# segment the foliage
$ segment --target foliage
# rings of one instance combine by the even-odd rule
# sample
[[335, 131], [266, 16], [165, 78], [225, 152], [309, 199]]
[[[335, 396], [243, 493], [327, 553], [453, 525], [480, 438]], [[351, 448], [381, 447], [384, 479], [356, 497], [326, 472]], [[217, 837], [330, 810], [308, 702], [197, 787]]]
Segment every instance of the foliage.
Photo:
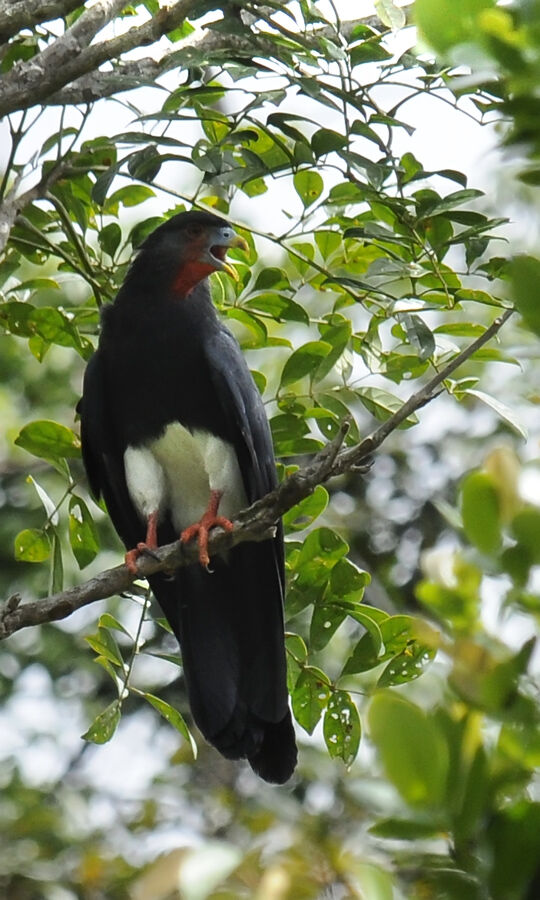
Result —
[[[80, 568], [95, 571], [114, 544], [105, 516], [86, 493], [73, 414], [82, 371], [96, 344], [100, 306], [114, 298], [136, 246], [162, 220], [190, 206], [213, 209], [237, 224], [250, 250], [233, 252], [239, 280], [214, 275], [214, 301], [245, 349], [267, 406], [282, 478], [336, 435], [345, 416], [352, 421], [344, 443], [351, 448], [436, 372], [441, 372], [515, 302], [523, 319], [498, 343], [478, 350], [443, 381], [438, 424], [442, 439], [422, 438], [423, 414], [411, 413], [365, 479], [350, 473], [286, 512], [288, 593], [286, 602], [288, 674], [293, 712], [304, 738], [301, 769], [291, 789], [263, 790], [204, 746], [198, 748], [183, 717], [176, 651], [142, 587], [71, 624], [12, 637], [1, 674], [8, 712], [15, 715], [24, 672], [39, 665], [63, 715], [74, 714], [87, 744], [65, 737], [69, 760], [41, 792], [13, 751], [7, 788], [11, 837], [1, 859], [6, 894], [26, 899], [55, 880], [75, 897], [123, 896], [167, 896], [180, 885], [182, 897], [316, 897], [327, 888], [336, 896], [525, 899], [535, 873], [539, 811], [528, 790], [538, 758], [538, 707], [530, 677], [532, 622], [540, 610], [535, 585], [540, 526], [538, 507], [521, 499], [517, 484], [520, 464], [507, 443], [527, 435], [505, 368], [527, 364], [539, 318], [532, 299], [538, 260], [527, 256], [508, 259], [500, 228], [505, 222], [460, 170], [427, 170], [411, 149], [397, 151], [412, 135], [402, 107], [418, 94], [479, 116], [500, 112], [513, 116], [509, 141], [526, 131], [524, 99], [530, 98], [538, 41], [530, 6], [461, 2], [458, 15], [441, 16], [442, 4], [418, 0], [418, 22], [436, 50], [447, 55], [469, 38], [471, 20], [482, 23], [478, 38], [500, 67], [488, 80], [465, 81], [445, 66], [409, 52], [397, 57], [389, 27], [400, 17], [391, 3], [378, 4], [382, 21], [341, 22], [332, 7], [303, 0], [297, 4], [197, 4], [191, 23], [208, 13], [203, 41], [195, 41], [188, 19], [167, 34], [172, 53], [156, 90], [126, 95], [117, 126], [108, 104], [49, 107], [45, 142], [36, 107], [7, 116], [11, 148], [1, 189], [5, 210], [17, 180], [33, 176], [43, 187], [24, 205], [10, 230], [0, 269], [0, 322], [8, 349], [3, 364], [12, 421], [5, 484], [16, 564], [6, 557], [5, 591], [41, 595], [81, 581]], [[90, 815], [95, 797], [107, 797], [106, 779], [85, 780], [78, 753], [87, 757], [149, 715], [167, 758], [142, 798], [114, 817], [114, 835]], [[144, 874], [133, 843], [176, 823], [178, 803], [188, 808], [192, 831], [207, 837], [207, 888], [189, 878], [196, 851], [160, 858]], [[1, 66], [6, 75], [55, 44], [59, 29], [37, 21], [10, 39]], [[507, 442], [488, 453], [452, 432], [452, 422], [486, 411], [490, 434]], [[527, 623], [518, 647], [488, 628], [482, 602], [491, 592], [501, 602], [501, 619], [512, 615]], [[159, 19], [159, 2], [127, 5], [120, 18], [148, 14]], [[429, 464], [447, 470], [437, 491], [423, 484]], [[56, 21], [61, 33], [82, 19], [83, 7]], [[61, 719], [36, 741], [61, 744]], [[449, 477], [445, 441], [456, 450], [459, 468]], [[160, 783], [174, 799], [173, 813], [160, 795]], [[427, 448], [419, 471], [415, 439]], [[532, 392], [519, 394], [520, 406], [536, 401]], [[400, 498], [410, 516], [392, 515]], [[420, 571], [419, 549], [433, 548]], [[490, 386], [504, 383], [506, 403]]]

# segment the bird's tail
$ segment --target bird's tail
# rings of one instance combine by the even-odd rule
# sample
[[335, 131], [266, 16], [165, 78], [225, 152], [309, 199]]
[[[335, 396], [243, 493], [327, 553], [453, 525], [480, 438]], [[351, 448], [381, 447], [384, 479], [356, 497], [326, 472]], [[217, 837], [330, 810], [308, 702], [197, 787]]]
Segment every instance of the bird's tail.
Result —
[[213, 558], [211, 574], [198, 565], [180, 568], [171, 581], [158, 574], [150, 579], [155, 595], [181, 645], [183, 668], [193, 717], [202, 734], [224, 756], [231, 759], [247, 758], [255, 772], [267, 782], [284, 783], [294, 771], [297, 755], [293, 727], [288, 702], [280, 583], [273, 557], [264, 543], [237, 545], [228, 555], [227, 560]]

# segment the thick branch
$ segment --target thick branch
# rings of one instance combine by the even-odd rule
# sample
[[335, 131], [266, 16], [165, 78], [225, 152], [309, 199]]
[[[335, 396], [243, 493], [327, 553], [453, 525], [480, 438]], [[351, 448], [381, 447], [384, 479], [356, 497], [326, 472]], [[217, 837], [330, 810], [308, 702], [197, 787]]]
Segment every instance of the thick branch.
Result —
[[237, 58], [252, 59], [256, 52], [255, 42], [238, 35], [233, 36], [208, 30], [203, 36], [165, 54], [158, 60], [149, 57], [123, 62], [110, 71], [96, 70], [75, 80], [44, 100], [47, 105], [73, 105], [92, 102], [140, 87], [143, 84], [154, 84], [159, 76], [181, 65], [181, 52], [185, 48], [186, 54], [203, 52], [210, 57], [216, 56], [216, 62], [221, 54], [226, 54], [226, 59]]
[[[477, 339], [462, 351], [446, 366], [405, 402], [399, 410], [355, 447], [344, 450], [340, 449], [348, 429], [348, 423], [344, 422], [337, 437], [319, 452], [308, 466], [292, 475], [275, 490], [238, 515], [233, 532], [227, 533], [217, 529], [212, 533], [209, 544], [210, 555], [221, 553], [240, 542], [262, 540], [271, 536], [276, 523], [280, 516], [313, 492], [316, 486], [325, 482], [333, 476], [358, 469], [369, 460], [371, 455], [404, 420], [437, 396], [440, 384], [479, 349], [495, 336], [514, 311], [509, 308]], [[81, 607], [129, 589], [133, 578], [126, 566], [122, 565], [104, 572], [87, 582], [42, 600], [22, 604], [18, 597], [9, 598], [0, 614], [0, 640], [25, 627], [62, 619]], [[138, 561], [138, 577], [145, 577], [159, 571], [196, 563], [199, 549], [193, 544], [185, 546], [177, 542], [160, 548], [156, 553], [157, 560], [143, 555]]]
[[89, 43], [98, 31], [121, 11], [127, 4], [126, 0], [101, 0], [95, 6], [91, 7], [59, 38], [30, 60], [16, 64], [3, 78], [0, 102], [0, 117], [16, 110], [25, 109], [38, 103], [72, 81], [93, 71], [104, 63], [117, 58], [132, 49], [154, 43], [164, 34], [180, 25], [191, 12], [196, 13], [197, 0], [179, 0], [169, 8], [165, 8], [143, 25], [131, 28], [125, 33], [109, 40], [94, 44]]
[[17, 0], [6, 0], [0, 7], [0, 43], [5, 42], [23, 28], [31, 28], [36, 25], [65, 16], [81, 5], [81, 0]]

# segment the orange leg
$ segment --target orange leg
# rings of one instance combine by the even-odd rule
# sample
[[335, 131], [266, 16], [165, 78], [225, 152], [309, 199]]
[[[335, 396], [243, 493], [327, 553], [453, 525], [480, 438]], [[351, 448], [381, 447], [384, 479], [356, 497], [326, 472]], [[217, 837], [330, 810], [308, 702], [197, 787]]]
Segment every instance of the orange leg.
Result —
[[148, 516], [146, 538], [145, 542], [139, 542], [135, 548], [126, 552], [125, 557], [125, 564], [133, 575], [137, 574], [137, 567], [136, 562], [139, 556], [146, 552], [151, 552], [158, 548], [157, 537], [157, 526], [158, 512], [156, 511]]
[[209, 531], [214, 527], [219, 526], [228, 531], [233, 531], [233, 525], [230, 520], [222, 516], [217, 515], [222, 492], [217, 490], [212, 490], [207, 508], [200, 520], [182, 531], [180, 538], [181, 542], [189, 542], [193, 537], [198, 536], [199, 557], [199, 561], [202, 566], [207, 567], [210, 561], [208, 551], [208, 547]]

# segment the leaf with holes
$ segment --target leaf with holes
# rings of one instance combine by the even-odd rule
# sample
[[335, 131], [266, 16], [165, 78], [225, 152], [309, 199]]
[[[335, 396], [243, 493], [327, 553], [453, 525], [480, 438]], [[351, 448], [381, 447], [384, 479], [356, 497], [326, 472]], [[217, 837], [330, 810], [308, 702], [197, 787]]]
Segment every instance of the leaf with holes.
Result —
[[115, 732], [120, 720], [121, 712], [120, 702], [116, 699], [101, 713], [96, 717], [85, 734], [82, 735], [82, 739], [97, 744], [103, 744], [111, 740]]
[[298, 722], [309, 734], [313, 732], [327, 704], [330, 693], [330, 681], [323, 671], [311, 666], [306, 666], [302, 671], [295, 686], [292, 696], [293, 712]]
[[315, 604], [310, 627], [310, 634], [309, 639], [312, 650], [317, 652], [323, 649], [328, 643], [336, 631], [347, 616], [347, 612], [335, 604], [326, 604], [323, 602]]
[[358, 752], [361, 735], [361, 724], [357, 709], [348, 692], [344, 691], [334, 691], [329, 700], [323, 723], [323, 735], [331, 758], [341, 758], [346, 766], [350, 766], [356, 757]]
[[324, 187], [324, 183], [322, 177], [318, 172], [311, 170], [301, 170], [295, 174], [293, 181], [295, 189], [303, 204], [306, 208], [312, 205], [321, 195]]
[[24, 529], [16, 535], [14, 542], [14, 551], [15, 559], [19, 561], [38, 563], [43, 562], [49, 558], [51, 550], [50, 542], [45, 532], [38, 529]]

